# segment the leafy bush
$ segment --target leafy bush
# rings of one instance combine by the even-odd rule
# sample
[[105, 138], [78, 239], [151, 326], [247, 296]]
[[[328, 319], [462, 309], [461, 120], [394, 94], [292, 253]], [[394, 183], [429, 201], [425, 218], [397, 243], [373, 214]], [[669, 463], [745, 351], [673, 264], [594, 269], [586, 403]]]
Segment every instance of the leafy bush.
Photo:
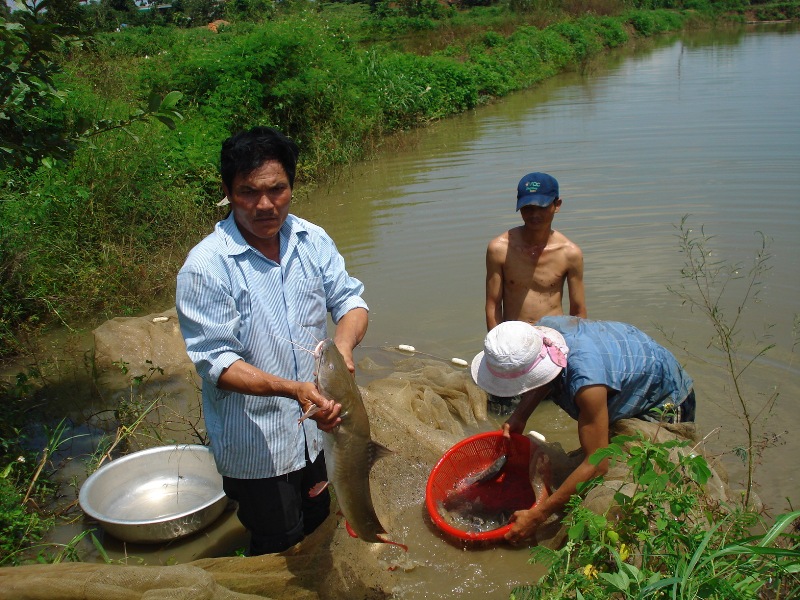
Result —
[[29, 434], [26, 430], [32, 413], [29, 403], [31, 395], [35, 389], [34, 380], [38, 378], [38, 373], [35, 369], [25, 373], [19, 373], [10, 381], [0, 381], [0, 565], [17, 564], [21, 561], [20, 553], [41, 537], [53, 523], [53, 519], [28, 508], [26, 502], [28, 495], [38, 492], [32, 483], [37, 465], [37, 453], [29, 449]]
[[41, 537], [52, 525], [52, 520], [44, 519], [36, 512], [26, 510], [23, 501], [23, 496], [12, 483], [8, 476], [3, 477], [0, 472], [0, 565], [19, 564], [19, 553]]
[[378, 102], [386, 116], [386, 122], [390, 129], [405, 128], [466, 110], [475, 106], [477, 102], [477, 91], [467, 69], [451, 60], [441, 57], [431, 57], [427, 59], [409, 54], [385, 56], [380, 62], [380, 68], [374, 71], [374, 81]]
[[226, 11], [226, 18], [234, 20], [246, 20], [256, 22], [261, 22], [275, 18], [277, 12], [275, 4], [272, 0], [230, 0], [225, 3]]
[[673, 31], [680, 28], [682, 21], [682, 17], [678, 14], [671, 11], [663, 10], [655, 10], [653, 11], [631, 11], [626, 14], [627, 22], [631, 24], [639, 35], [646, 37], [669, 31]]
[[650, 36], [656, 33], [656, 19], [651, 13], [643, 11], [637, 11], [628, 13], [628, 22], [632, 25], [636, 32], [642, 36]]
[[570, 22], [563, 22], [551, 26], [551, 29], [566, 38], [572, 46], [575, 58], [581, 60], [586, 58], [599, 52], [602, 47], [601, 43], [592, 27], [586, 27], [586, 23]]
[[589, 18], [585, 19], [585, 23], [593, 28], [601, 38], [605, 46], [609, 48], [616, 48], [626, 43], [629, 38], [628, 34], [618, 19], [607, 17], [598, 17], [594, 18]]
[[715, 600], [752, 600], [765, 591], [784, 598], [794, 597], [800, 590], [800, 543], [797, 536], [783, 534], [800, 515], [800, 510], [779, 516], [763, 536], [753, 536], [749, 533], [758, 521], [757, 515], [742, 509], [731, 509], [709, 501], [702, 491], [711, 471], [705, 459], [693, 452], [684, 441], [653, 442], [643, 437], [621, 436], [613, 439], [609, 447], [596, 452], [589, 460], [595, 465], [607, 458], [627, 464], [631, 474], [629, 485], [620, 487], [613, 496], [618, 507], [612, 514], [600, 515], [582, 507], [578, 496], [572, 497], [566, 522], [569, 540], [563, 549], [533, 548], [533, 561], [548, 564], [550, 570], [535, 584], [514, 589], [511, 599], [561, 599], [604, 600], [608, 598], [703, 598]]
[[43, 157], [66, 154], [71, 147], [60, 133], [62, 127], [61, 116], [58, 110], [63, 103], [65, 94], [54, 87], [54, 78], [61, 68], [55, 57], [70, 38], [73, 29], [45, 21], [42, 15], [25, 7], [14, 14], [16, 22], [8, 22], [0, 17], [0, 167], [9, 164], [18, 167], [28, 167], [37, 163]]

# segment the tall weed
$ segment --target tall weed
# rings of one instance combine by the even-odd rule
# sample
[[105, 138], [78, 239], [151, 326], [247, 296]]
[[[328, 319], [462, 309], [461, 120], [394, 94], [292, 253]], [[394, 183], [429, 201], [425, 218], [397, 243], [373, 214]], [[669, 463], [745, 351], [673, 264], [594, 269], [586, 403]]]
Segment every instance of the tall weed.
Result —
[[[734, 414], [740, 419], [745, 436], [745, 445], [739, 447], [739, 453], [746, 467], [744, 505], [749, 506], [755, 483], [755, 466], [766, 430], [772, 409], [778, 397], [778, 390], [774, 389], [763, 395], [748, 385], [749, 370], [774, 347], [769, 338], [769, 325], [761, 332], [742, 332], [743, 318], [757, 301], [770, 267], [770, 255], [766, 239], [762, 234], [749, 266], [721, 259], [713, 247], [713, 236], [708, 235], [702, 226], [697, 230], [691, 228], [686, 214], [677, 227], [680, 250], [684, 257], [680, 284], [667, 287], [690, 310], [703, 316], [709, 331], [708, 347], [714, 351], [709, 361], [721, 369], [730, 385], [726, 387], [729, 399], [735, 409]], [[684, 352], [694, 355], [685, 345]]]

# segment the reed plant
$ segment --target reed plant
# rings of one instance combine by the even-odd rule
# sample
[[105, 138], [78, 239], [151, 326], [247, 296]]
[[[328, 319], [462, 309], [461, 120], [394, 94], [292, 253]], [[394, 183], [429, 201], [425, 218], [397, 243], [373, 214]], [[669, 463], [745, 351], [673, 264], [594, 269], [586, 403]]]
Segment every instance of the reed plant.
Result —
[[[63, 419], [53, 427], [43, 426], [43, 434], [46, 441], [40, 452], [34, 451], [29, 444], [31, 433], [24, 425], [24, 418], [19, 414], [11, 414], [6, 411], [7, 420], [3, 420], [0, 437], [0, 521], [0, 565], [15, 565], [35, 557], [39, 561], [52, 562], [53, 545], [40, 541], [55, 524], [58, 516], [48, 508], [57, 486], [53, 480], [53, 475], [58, 468], [53, 461], [60, 448], [78, 436], [67, 436], [69, 429], [67, 420]], [[65, 556], [64, 552], [69, 552], [68, 545], [57, 552], [54, 556]]]
[[777, 386], [764, 394], [762, 389], [754, 387], [748, 378], [750, 372], [773, 347], [769, 322], [759, 331], [745, 331], [743, 323], [747, 314], [759, 301], [759, 296], [771, 267], [771, 257], [766, 236], [757, 231], [758, 243], [751, 258], [747, 262], [731, 261], [721, 257], [714, 247], [714, 236], [707, 233], [703, 225], [696, 229], [690, 226], [689, 215], [685, 215], [676, 227], [680, 251], [684, 258], [680, 283], [667, 287], [690, 311], [701, 316], [708, 329], [710, 355], [700, 356], [673, 335], [667, 335], [672, 343], [680, 346], [687, 355], [711, 365], [722, 371], [727, 382], [725, 390], [734, 414], [741, 423], [745, 441], [734, 449], [744, 463], [746, 472], [744, 485], [743, 502], [746, 507], [750, 505], [755, 486], [755, 469], [759, 453], [764, 449], [772, 410], [779, 396]]

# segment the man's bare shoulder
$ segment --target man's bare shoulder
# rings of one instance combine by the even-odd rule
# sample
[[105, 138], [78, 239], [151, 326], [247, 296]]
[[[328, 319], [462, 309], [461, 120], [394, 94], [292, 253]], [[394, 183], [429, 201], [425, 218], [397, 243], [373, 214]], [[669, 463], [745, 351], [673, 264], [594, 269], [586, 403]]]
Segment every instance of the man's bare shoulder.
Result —
[[555, 229], [552, 233], [550, 241], [548, 244], [553, 246], [571, 256], [582, 256], [582, 251], [578, 245], [573, 242], [560, 232]]
[[509, 237], [512, 230], [508, 230], [493, 238], [489, 243], [489, 247], [495, 247], [501, 245], [506, 246], [509, 242]]
[[491, 240], [487, 247], [487, 255], [498, 260], [504, 261], [510, 245], [510, 238], [511, 230], [504, 232]]

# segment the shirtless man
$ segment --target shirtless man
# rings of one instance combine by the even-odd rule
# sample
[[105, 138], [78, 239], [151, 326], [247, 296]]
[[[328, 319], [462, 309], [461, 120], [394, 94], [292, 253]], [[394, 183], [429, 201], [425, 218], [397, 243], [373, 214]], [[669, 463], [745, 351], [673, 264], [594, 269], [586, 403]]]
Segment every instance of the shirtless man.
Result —
[[514, 228], [491, 240], [488, 246], [486, 257], [486, 301], [485, 306], [487, 330], [491, 330], [500, 323], [506, 321], [523, 321], [534, 324], [543, 316], [563, 315], [562, 302], [564, 282], [567, 282], [571, 315], [587, 318], [583, 281], [583, 257], [580, 248], [560, 233], [551, 228], [552, 222], [562, 203], [556, 179], [546, 173], [531, 173], [519, 180], [517, 196], [517, 208], [525, 224]]

